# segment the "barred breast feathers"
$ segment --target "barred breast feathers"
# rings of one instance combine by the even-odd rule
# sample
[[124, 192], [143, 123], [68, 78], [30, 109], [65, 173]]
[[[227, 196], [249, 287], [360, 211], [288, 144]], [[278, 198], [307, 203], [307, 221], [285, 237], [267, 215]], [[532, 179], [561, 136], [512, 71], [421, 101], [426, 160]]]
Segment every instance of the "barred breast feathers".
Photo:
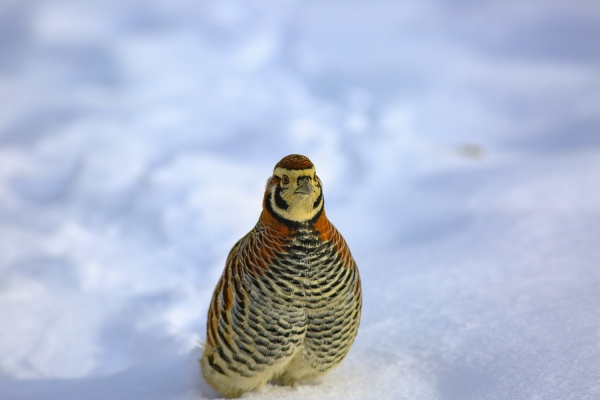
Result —
[[[340, 362], [346, 352], [332, 352], [330, 348], [323, 348], [320, 331], [344, 320], [343, 316], [356, 322], [347, 325], [345, 330], [334, 331], [325, 344], [336, 345], [333, 340], [346, 340], [339, 350], [344, 350], [352, 344], [358, 325], [362, 300], [358, 270], [344, 239], [322, 212], [314, 226], [320, 240], [337, 255], [341, 270], [351, 270], [351, 274], [338, 271], [336, 279], [314, 276], [333, 285], [332, 289], [341, 295], [354, 297], [354, 302], [337, 305], [329, 299], [316, 299], [316, 310], [309, 303], [305, 306], [296, 304], [296, 314], [283, 319], [278, 313], [289, 312], [289, 303], [295, 303], [293, 289], [286, 291], [287, 282], [273, 278], [275, 259], [285, 252], [286, 240], [282, 240], [281, 232], [288, 232], [287, 237], [293, 237], [291, 229], [264, 212], [256, 228], [236, 243], [229, 254], [224, 272], [215, 290], [209, 314], [206, 354], [214, 352], [205, 358], [213, 372], [213, 380], [234, 376], [238, 385], [230, 395], [234, 397], [246, 391], [258, 388], [277, 376], [281, 376], [283, 383], [290, 384], [304, 377], [321, 374]], [[306, 340], [312, 340], [318, 344], [303, 349], [304, 355], [299, 359], [292, 356]], [[291, 374], [284, 371], [289, 364], [298, 365], [299, 374]], [[324, 300], [331, 303], [328, 311], [318, 312]], [[269, 367], [273, 367], [268, 375], [255, 374]], [[306, 331], [309, 317], [315, 326]], [[272, 314], [263, 312], [267, 308], [277, 311]], [[310, 361], [308, 368], [302, 361], [302, 357]], [[265, 296], [271, 301], [262, 305]], [[274, 299], [273, 294], [277, 294], [280, 300]], [[282, 341], [277, 336], [285, 337]]]

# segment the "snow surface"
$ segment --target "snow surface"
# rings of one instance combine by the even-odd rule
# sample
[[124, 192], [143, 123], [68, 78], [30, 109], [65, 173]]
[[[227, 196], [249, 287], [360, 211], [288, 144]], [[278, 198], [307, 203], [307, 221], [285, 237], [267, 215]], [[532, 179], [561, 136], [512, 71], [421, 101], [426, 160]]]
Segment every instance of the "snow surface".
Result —
[[359, 265], [364, 287], [363, 321], [354, 347], [342, 364], [323, 380], [294, 388], [274, 386], [244, 396], [251, 399], [600, 399], [600, 5], [597, 1], [304, 1], [37, 1], [4, 0], [0, 5], [0, 399], [194, 399], [219, 397], [200, 377], [196, 341], [204, 337], [207, 305], [230, 246], [257, 222], [264, 184], [277, 160], [292, 152], [311, 157], [324, 183], [328, 215], [347, 239]]

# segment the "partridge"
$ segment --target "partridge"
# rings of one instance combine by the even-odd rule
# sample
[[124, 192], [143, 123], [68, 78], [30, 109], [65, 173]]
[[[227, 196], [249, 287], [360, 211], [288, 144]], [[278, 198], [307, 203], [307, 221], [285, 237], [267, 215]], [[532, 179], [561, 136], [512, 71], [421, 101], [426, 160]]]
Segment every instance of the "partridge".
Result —
[[227, 397], [239, 397], [245, 392], [261, 388], [269, 381], [276, 380], [285, 385], [290, 385], [322, 376], [338, 365], [347, 354], [357, 334], [360, 320], [362, 299], [360, 279], [356, 264], [344, 239], [326, 217], [321, 180], [316, 176], [314, 164], [304, 155], [291, 154], [278, 161], [267, 183], [262, 204], [263, 208], [258, 222], [252, 230], [235, 244], [228, 255], [224, 271], [214, 291], [208, 312], [206, 344], [200, 361], [203, 376], [210, 385]]

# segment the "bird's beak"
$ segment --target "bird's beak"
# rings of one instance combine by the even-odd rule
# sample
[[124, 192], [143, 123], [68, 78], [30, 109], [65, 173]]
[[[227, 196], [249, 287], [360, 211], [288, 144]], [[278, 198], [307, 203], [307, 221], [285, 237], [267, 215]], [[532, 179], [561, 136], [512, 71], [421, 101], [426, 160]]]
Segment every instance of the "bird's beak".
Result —
[[311, 195], [314, 193], [314, 189], [311, 182], [309, 180], [305, 180], [297, 189], [294, 194], [300, 194]]

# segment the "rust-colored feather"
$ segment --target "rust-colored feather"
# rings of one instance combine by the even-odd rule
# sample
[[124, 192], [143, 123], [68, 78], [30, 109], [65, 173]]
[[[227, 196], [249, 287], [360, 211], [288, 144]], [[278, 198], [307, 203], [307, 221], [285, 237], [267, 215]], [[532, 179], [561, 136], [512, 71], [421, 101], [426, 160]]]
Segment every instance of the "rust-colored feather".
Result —
[[290, 170], [308, 169], [313, 167], [313, 163], [306, 157], [302, 155], [296, 154], [291, 154], [281, 159], [275, 166], [275, 168], [284, 168]]

